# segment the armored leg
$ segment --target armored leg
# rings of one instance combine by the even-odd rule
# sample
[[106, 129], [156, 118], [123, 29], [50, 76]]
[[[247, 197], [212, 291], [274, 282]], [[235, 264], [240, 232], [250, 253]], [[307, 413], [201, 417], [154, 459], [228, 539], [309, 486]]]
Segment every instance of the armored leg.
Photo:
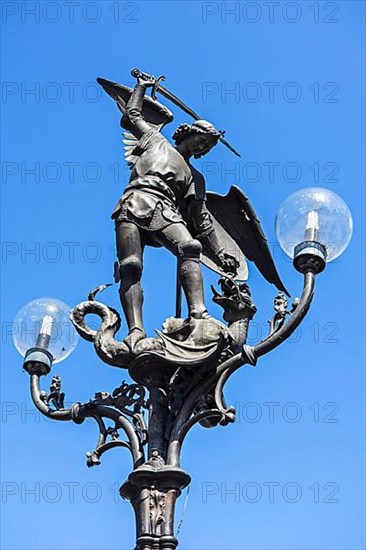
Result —
[[200, 318], [208, 315], [204, 302], [203, 287], [203, 282], [200, 264], [200, 256], [202, 247], [198, 240], [192, 238], [192, 236], [188, 230], [183, 224], [175, 223], [162, 230], [156, 237], [159, 243], [166, 247], [179, 258], [179, 276], [187, 301], [189, 313], [190, 317]]
[[125, 222], [118, 222], [116, 226], [116, 231], [117, 253], [119, 261], [120, 287], [119, 293], [123, 310], [125, 315], [129, 330], [129, 335], [126, 339], [126, 343], [132, 348], [138, 341], [146, 336], [144, 331], [142, 313], [143, 297], [143, 293], [141, 285], [143, 247], [139, 230], [133, 223]]
[[179, 276], [186, 297], [190, 316], [196, 318], [200, 318], [207, 315], [207, 311], [204, 303], [203, 286], [203, 280], [200, 265], [200, 256], [202, 249], [202, 245], [196, 240], [194, 239], [179, 245]]

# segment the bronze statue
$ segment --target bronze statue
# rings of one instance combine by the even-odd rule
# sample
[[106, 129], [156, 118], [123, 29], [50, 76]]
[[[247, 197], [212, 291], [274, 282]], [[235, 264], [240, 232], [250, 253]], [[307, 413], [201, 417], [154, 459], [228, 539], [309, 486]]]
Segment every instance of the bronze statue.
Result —
[[[304, 275], [303, 295], [288, 310], [287, 292], [278, 274], [259, 221], [247, 197], [238, 187], [231, 187], [227, 196], [206, 192], [204, 178], [191, 164], [191, 158], [203, 156], [220, 141], [233, 152], [238, 154], [211, 123], [203, 120], [161, 84], [162, 77], [156, 79], [134, 69], [138, 81], [135, 89], [102, 79], [97, 80], [115, 100], [123, 114], [121, 125], [130, 132], [125, 135], [126, 159], [132, 169], [130, 181], [111, 215], [116, 223], [117, 252], [116, 277], [120, 282], [121, 301], [130, 333], [124, 342], [115, 338], [121, 326], [121, 316], [117, 310], [99, 301], [98, 294], [111, 285], [103, 283], [90, 292], [87, 299], [76, 305], [69, 315], [80, 336], [91, 343], [102, 362], [125, 371], [133, 383], [123, 381], [113, 392], [100, 391], [86, 403], [76, 402], [65, 409], [60, 377], [53, 376], [49, 394], [41, 389], [40, 379], [51, 371], [53, 357], [48, 347], [50, 337], [42, 327], [35, 346], [27, 351], [23, 367], [30, 374], [32, 399], [37, 409], [48, 418], [82, 424], [87, 417], [97, 422], [99, 432], [95, 449], [87, 453], [87, 467], [99, 465], [105, 452], [122, 446], [130, 451], [134, 467], [120, 488], [120, 495], [133, 505], [136, 522], [136, 550], [176, 550], [178, 543], [174, 520], [176, 501], [191, 479], [181, 466], [181, 449], [188, 432], [198, 423], [206, 429], [235, 422], [235, 407], [226, 405], [224, 386], [234, 372], [246, 365], [255, 366], [258, 359], [285, 342], [300, 324], [309, 309], [314, 292], [315, 276], [325, 268], [326, 249], [321, 243], [305, 240], [298, 244], [293, 266]], [[167, 247], [178, 259], [178, 280], [185, 291], [190, 317], [182, 319], [178, 300], [176, 314], [165, 320], [154, 338], [145, 336], [142, 318], [142, 291], [140, 283], [145, 245]], [[253, 262], [265, 278], [280, 290], [275, 300], [269, 335], [253, 346], [247, 344], [248, 329], [256, 310], [247, 281], [247, 266], [245, 258]], [[219, 290], [213, 288], [213, 301], [222, 308], [223, 322], [209, 316], [204, 303], [200, 261], [220, 273]], [[181, 124], [174, 134], [175, 147], [160, 133], [163, 126], [173, 119], [172, 113], [155, 99], [157, 91], [196, 120], [193, 124]], [[101, 324], [90, 327], [85, 319], [90, 314], [98, 315]], [[145, 94], [150, 86], [152, 90], [151, 98]]]
[[[281, 289], [285, 290], [279, 278], [259, 223], [245, 195], [237, 188], [232, 188], [226, 198], [215, 194], [206, 195], [204, 176], [191, 164], [192, 157], [199, 158], [208, 153], [220, 140], [237, 154], [235, 150], [223, 139], [224, 132], [216, 130], [211, 123], [201, 119], [172, 94], [160, 86], [162, 76], [158, 79], [135, 70], [131, 73], [138, 78], [134, 90], [122, 85], [102, 79], [97, 80], [115, 100], [122, 113], [121, 126], [128, 131], [125, 135], [126, 160], [131, 170], [130, 180], [112, 214], [115, 224], [118, 262], [115, 271], [116, 281], [120, 281], [120, 299], [130, 332], [125, 341], [132, 352], [137, 342], [146, 338], [142, 315], [143, 293], [140, 282], [143, 268], [143, 254], [145, 246], [164, 246], [178, 258], [178, 279], [184, 291], [190, 318], [201, 319], [209, 317], [204, 301], [202, 275], [200, 265], [200, 259], [219, 272], [234, 277], [239, 273], [240, 279], [246, 279], [246, 264], [242, 253], [255, 262], [264, 275]], [[180, 124], [173, 136], [175, 147], [161, 133], [162, 127], [173, 119], [172, 113], [157, 101], [146, 96], [146, 88], [153, 88], [152, 97], [158, 91], [164, 90], [164, 94], [196, 118], [193, 124]]]

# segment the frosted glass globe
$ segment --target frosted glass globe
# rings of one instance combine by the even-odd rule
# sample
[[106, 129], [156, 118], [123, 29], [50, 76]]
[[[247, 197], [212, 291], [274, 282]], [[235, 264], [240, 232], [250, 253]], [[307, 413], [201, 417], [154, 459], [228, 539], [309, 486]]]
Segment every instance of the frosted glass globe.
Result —
[[280, 207], [276, 217], [275, 226], [276, 235], [281, 247], [287, 255], [294, 258], [294, 247], [304, 241], [314, 241], [323, 245], [326, 250], [326, 262], [331, 261], [340, 256], [347, 247], [352, 237], [353, 225], [352, 215], [346, 203], [338, 195], [327, 189], [318, 187], [310, 187], [301, 189], [287, 197]]
[[16, 348], [23, 357], [30, 348], [40, 347], [49, 351], [53, 357], [53, 363], [58, 363], [70, 355], [77, 345], [78, 340], [78, 336], [69, 317], [70, 309], [66, 304], [59, 300], [48, 298], [39, 298], [25, 305], [18, 313], [14, 321], [13, 340]]

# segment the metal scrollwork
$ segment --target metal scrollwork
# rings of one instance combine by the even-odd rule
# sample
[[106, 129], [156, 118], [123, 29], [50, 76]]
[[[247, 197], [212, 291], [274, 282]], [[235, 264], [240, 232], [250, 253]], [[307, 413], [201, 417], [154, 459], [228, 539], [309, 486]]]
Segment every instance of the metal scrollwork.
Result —
[[[124, 380], [121, 385], [114, 390], [111, 394], [107, 392], [97, 392], [94, 397], [87, 405], [92, 411], [95, 406], [112, 407], [131, 419], [136, 434], [142, 446], [146, 444], [148, 431], [144, 416], [143, 409], [147, 409], [148, 407], [145, 397], [145, 389], [140, 384], [127, 384]], [[119, 439], [118, 423], [115, 423], [114, 427], [106, 427], [104, 422], [97, 413], [93, 416], [99, 426], [100, 434], [96, 449], [92, 452], [87, 452], [87, 464], [89, 467], [101, 464], [99, 458], [105, 451], [118, 446], [130, 447], [128, 443]]]

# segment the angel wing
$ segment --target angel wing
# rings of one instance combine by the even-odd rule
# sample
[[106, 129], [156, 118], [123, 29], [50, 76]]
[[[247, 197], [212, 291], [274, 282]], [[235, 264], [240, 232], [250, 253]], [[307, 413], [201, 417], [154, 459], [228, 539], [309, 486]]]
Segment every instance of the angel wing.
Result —
[[[169, 109], [157, 101], [145, 95], [143, 104], [142, 113], [146, 122], [159, 131], [167, 124], [173, 121], [173, 115]], [[101, 78], [97, 78], [97, 81], [108, 94], [115, 100], [120, 111], [125, 114], [127, 104], [132, 93], [133, 89], [127, 86]], [[129, 131], [123, 133], [123, 141], [125, 152], [125, 159], [129, 167], [132, 169], [138, 158], [141, 153], [138, 146], [138, 141]], [[122, 128], [129, 130], [128, 126], [125, 122]]]
[[[220, 226], [219, 237], [224, 244], [228, 244], [229, 251], [233, 240], [247, 259], [253, 262], [267, 281], [273, 284], [280, 290], [284, 292], [289, 296], [288, 292], [280, 278], [259, 220], [246, 195], [237, 186], [232, 186], [226, 196], [223, 196], [213, 192], [207, 192], [207, 207], [214, 219], [214, 223], [216, 227]], [[225, 240], [225, 233], [230, 238]]]
[[133, 169], [134, 166], [139, 157], [140, 151], [138, 145], [139, 141], [135, 137], [134, 135], [128, 132], [123, 132], [124, 139], [121, 141], [124, 145], [124, 152], [125, 160], [129, 168]]

